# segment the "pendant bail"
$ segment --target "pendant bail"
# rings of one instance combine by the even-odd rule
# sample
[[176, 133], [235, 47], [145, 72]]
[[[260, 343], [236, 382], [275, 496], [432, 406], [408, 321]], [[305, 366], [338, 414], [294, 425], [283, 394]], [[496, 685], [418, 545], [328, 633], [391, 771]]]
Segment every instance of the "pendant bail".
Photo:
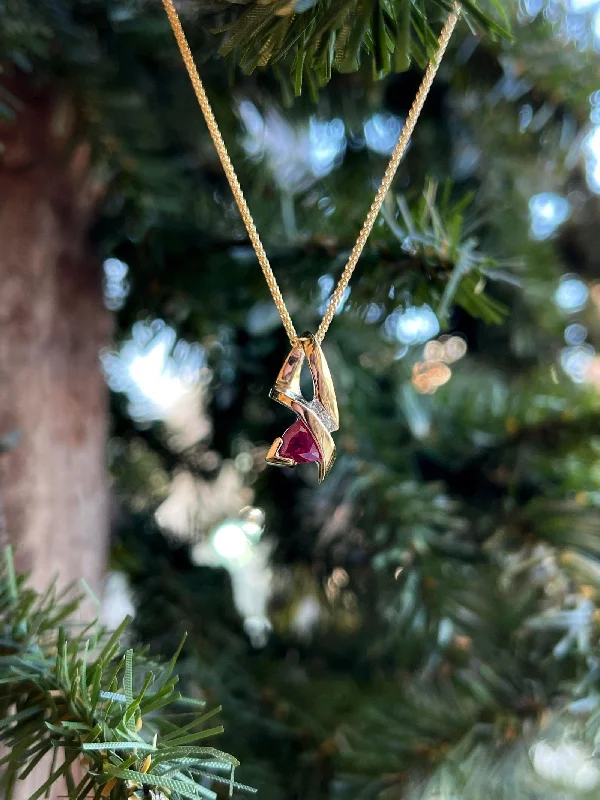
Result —
[[[319, 483], [325, 478], [335, 460], [336, 450], [331, 432], [339, 429], [339, 416], [335, 391], [329, 368], [323, 352], [314, 335], [307, 332], [297, 339], [285, 361], [269, 395], [272, 399], [289, 408], [295, 413], [297, 419], [281, 436], [276, 438], [269, 450], [266, 459], [267, 463], [278, 466], [294, 467], [299, 463], [317, 462], [319, 469]], [[306, 359], [310, 369], [315, 397], [309, 401], [302, 396], [300, 385], [300, 374]]]

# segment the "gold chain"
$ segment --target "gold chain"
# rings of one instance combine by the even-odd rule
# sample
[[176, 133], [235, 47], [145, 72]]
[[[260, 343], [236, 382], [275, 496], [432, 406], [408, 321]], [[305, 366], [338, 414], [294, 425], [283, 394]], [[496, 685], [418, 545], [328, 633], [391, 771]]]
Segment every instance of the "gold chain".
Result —
[[[316, 341], [321, 344], [345, 292], [404, 154], [460, 15], [460, 3], [456, 0], [439, 36], [437, 49], [429, 64], [372, 204], [315, 336]], [[292, 346], [297, 342], [297, 334], [255, 225], [208, 99], [174, 4], [174, 0], [162, 0], [198, 101], [209, 131], [265, 278]]]

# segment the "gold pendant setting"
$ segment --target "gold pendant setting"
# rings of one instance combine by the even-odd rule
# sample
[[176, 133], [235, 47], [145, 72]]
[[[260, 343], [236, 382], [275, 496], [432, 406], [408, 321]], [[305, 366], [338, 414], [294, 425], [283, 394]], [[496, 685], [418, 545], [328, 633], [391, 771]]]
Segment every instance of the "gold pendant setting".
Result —
[[[339, 417], [336, 396], [328, 365], [322, 351], [313, 334], [306, 333], [297, 339], [281, 369], [274, 385], [270, 392], [270, 397], [293, 411], [298, 419], [280, 436], [276, 438], [269, 450], [266, 459], [267, 463], [278, 466], [293, 467], [300, 463], [318, 463], [320, 482], [325, 478], [335, 461], [336, 449], [331, 433], [339, 428]], [[300, 374], [306, 359], [311, 373], [315, 397], [309, 401], [302, 396], [300, 386]]]

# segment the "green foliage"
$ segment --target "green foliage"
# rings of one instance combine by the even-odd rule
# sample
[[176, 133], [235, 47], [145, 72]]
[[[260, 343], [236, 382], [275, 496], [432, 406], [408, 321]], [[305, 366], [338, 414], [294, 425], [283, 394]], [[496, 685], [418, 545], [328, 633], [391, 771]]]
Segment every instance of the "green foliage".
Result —
[[[257, 328], [249, 320], [268, 303], [268, 295], [217, 163], [159, 3], [55, 1], [2, 6], [0, 36], [14, 63], [29, 63], [39, 79], [58, 76], [74, 95], [98, 165], [109, 166], [106, 198], [95, 234], [100, 251], [126, 260], [133, 291], [118, 320], [123, 337], [138, 318], [161, 317], [204, 346], [212, 379], [205, 392], [214, 437], [178, 452], [163, 429], [136, 425], [114, 397], [112, 463], [123, 516], [112, 562], [129, 576], [138, 606], [134, 633], [162, 653], [176, 648], [184, 628], [190, 632], [178, 666], [185, 693], [220, 699], [228, 716], [223, 748], [241, 758], [237, 778], [260, 788], [261, 800], [480, 800], [485, 797], [564, 800], [566, 790], [543, 780], [532, 767], [531, 749], [542, 740], [576, 742], [592, 763], [598, 742], [599, 537], [598, 393], [572, 382], [559, 366], [565, 327], [577, 321], [597, 350], [600, 331], [595, 304], [569, 314], [552, 301], [561, 276], [575, 271], [590, 285], [598, 278], [597, 205], [586, 186], [578, 148], [589, 120], [589, 95], [599, 87], [595, 55], [553, 31], [567, 11], [515, 24], [513, 49], [492, 40], [501, 32], [467, 6], [470, 23], [491, 35], [468, 39], [463, 24], [430, 97], [384, 212], [365, 250], [343, 310], [325, 342], [343, 418], [335, 470], [317, 490], [311, 472], [260, 471], [264, 447], [290, 420], [266, 395], [289, 347], [276, 321]], [[266, 248], [300, 331], [319, 320], [319, 279], [339, 275], [385, 164], [385, 156], [359, 143], [367, 119], [384, 107], [402, 117], [413, 100], [418, 69], [375, 85], [370, 78], [424, 64], [450, 3], [332, 2], [314, 4], [220, 3], [193, 15], [196, 3], [182, 4], [184, 23]], [[178, 795], [204, 782], [196, 768], [228, 783], [231, 760], [203, 750], [203, 714], [176, 729], [145, 705], [172, 680], [137, 648], [132, 662], [122, 649], [104, 666], [97, 712], [107, 729], [87, 742], [96, 722], [66, 694], [53, 694], [58, 676], [69, 686], [89, 682], [104, 644], [94, 632], [60, 638], [49, 625], [41, 645], [43, 674], [9, 675], [24, 716], [5, 725], [13, 784], [37, 743], [88, 758], [90, 786], [120, 800], [127, 787], [142, 795], [159, 786]], [[152, 513], [181, 469], [200, 479], [207, 504], [219, 506], [218, 471], [229, 458], [244, 489], [266, 513], [275, 594], [268, 614], [275, 628], [262, 651], [246, 638], [226, 571], [193, 565], [188, 546], [158, 532]], [[281, 161], [247, 159], [222, 60], [213, 57], [218, 42], [252, 78], [235, 77], [234, 99], [251, 100], [263, 123], [278, 108], [272, 73], [287, 90], [318, 93], [318, 106], [297, 102], [283, 121], [306, 136], [312, 114], [326, 122], [341, 117], [348, 146], [338, 166], [298, 190], [286, 189]], [[426, 359], [422, 343], [405, 350], [384, 329], [390, 316], [426, 302], [436, 312], [445, 331], [462, 336], [469, 350], [435, 394], [419, 394], [412, 369]], [[529, 200], [543, 191], [569, 198], [571, 219], [543, 242], [531, 238]], [[319, 620], [309, 636], [299, 634], [294, 623], [305, 605], [318, 608]], [[6, 635], [12, 667], [24, 651], [19, 628]], [[57, 730], [39, 731], [38, 706]], [[192, 530], [200, 540], [212, 533], [208, 525]], [[140, 699], [148, 670], [157, 676]], [[516, 3], [503, 9], [514, 19], [522, 5]], [[38, 617], [24, 606], [28, 626]]]
[[[205, 727], [221, 708], [199, 713], [205, 703], [180, 695], [174, 670], [181, 646], [167, 664], [150, 659], [143, 650], [124, 649], [122, 639], [129, 622], [128, 618], [112, 633], [93, 623], [76, 632], [72, 620], [80, 605], [80, 597], [70, 600], [53, 585], [41, 596], [25, 586], [25, 577], [15, 574], [11, 552], [6, 549], [0, 580], [0, 660], [1, 712], [0, 739], [9, 750], [2, 760], [2, 795], [10, 799], [18, 785], [44, 758], [51, 757], [50, 775], [29, 800], [45, 797], [55, 782], [64, 779], [71, 800], [102, 797], [115, 800], [127, 797], [147, 798], [151, 787], [174, 798], [216, 800], [217, 794], [205, 785], [224, 784], [232, 791], [242, 787], [233, 780], [237, 759], [203, 742], [224, 731], [221, 726]], [[189, 718], [185, 724], [179, 722], [179, 717]]]
[[[432, 18], [448, 13], [452, 3], [436, 0], [427, 6], [415, 0], [311, 0], [274, 0], [265, 3], [251, 0], [243, 5], [229, 3], [235, 18], [221, 29], [227, 34], [220, 50], [222, 55], [232, 55], [244, 71], [249, 73], [258, 68], [273, 64], [282, 78], [287, 71], [295, 94], [300, 96], [305, 81], [312, 96], [316, 98], [318, 89], [328, 83], [334, 70], [344, 73], [358, 71], [366, 55], [371, 62], [374, 76], [378, 77], [408, 69], [413, 59], [422, 69], [435, 50], [437, 38], [431, 23]], [[463, 4], [467, 20], [494, 38], [508, 35], [507, 30], [482, 11], [478, 4], [468, 1]], [[507, 18], [501, 3], [493, 1], [494, 11], [507, 23]]]
[[[394, 287], [394, 293], [408, 289], [416, 301], [421, 300], [433, 304], [441, 325], [446, 326], [451, 312], [457, 305], [474, 318], [490, 324], [499, 324], [506, 315], [507, 308], [485, 290], [489, 280], [516, 280], [507, 268], [515, 266], [507, 262], [501, 262], [480, 251], [479, 244], [474, 235], [480, 222], [475, 218], [471, 209], [474, 200], [468, 193], [458, 201], [452, 200], [452, 187], [448, 182], [438, 199], [438, 188], [435, 181], [429, 180], [420, 199], [411, 208], [403, 197], [396, 197], [397, 212], [395, 216], [390, 202], [382, 210], [382, 215], [400, 247], [401, 251], [413, 266], [418, 261], [420, 270], [399, 268], [397, 278], [395, 269], [387, 270], [389, 285]], [[383, 299], [376, 294], [374, 300]]]
[[[407, 69], [414, 60], [422, 69], [435, 49], [437, 23], [453, 6], [448, 0], [431, 0], [426, 4], [417, 0], [309, 0], [236, 3], [222, 0], [207, 11], [202, 8], [204, 25], [224, 34], [221, 55], [231, 55], [245, 73], [260, 67], [273, 66], [281, 81], [299, 95], [305, 81], [313, 95], [331, 79], [332, 71], [353, 72], [359, 69], [366, 55], [370, 61], [376, 78]], [[109, 3], [70, 3], [65, 0], [55, 0], [42, 5], [29, 2], [4, 4], [0, 10], [0, 38], [10, 59], [21, 67], [31, 68], [38, 59], [46, 60], [52, 53], [52, 43], [58, 32], [69, 46], [59, 55], [67, 69], [74, 67], [72, 59], [83, 60], [91, 70], [102, 69], [99, 58], [105, 31], [89, 29], [88, 24], [95, 21], [132, 32], [132, 25], [138, 27], [137, 42], [155, 39], [157, 33], [168, 35], [164, 19], [156, 23], [161, 12], [158, 2], [155, 11], [114, 0]], [[465, 0], [462, 10], [471, 27], [495, 39], [508, 37], [508, 16], [499, 0], [483, 3]], [[89, 45], [86, 52], [80, 47], [82, 39]]]

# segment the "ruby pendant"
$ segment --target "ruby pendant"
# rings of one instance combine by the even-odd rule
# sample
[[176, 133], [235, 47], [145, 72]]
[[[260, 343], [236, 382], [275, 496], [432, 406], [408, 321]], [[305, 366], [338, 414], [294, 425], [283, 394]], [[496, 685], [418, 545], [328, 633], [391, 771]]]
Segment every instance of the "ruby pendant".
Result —
[[[317, 463], [319, 468], [319, 481], [323, 481], [335, 459], [335, 446], [331, 433], [339, 428], [339, 420], [336, 396], [328, 366], [322, 351], [314, 336], [308, 333], [298, 339], [289, 354], [270, 393], [271, 398], [291, 409], [296, 415], [297, 419], [283, 434], [274, 441], [267, 455], [266, 461], [272, 465], [293, 467], [300, 463]], [[302, 395], [300, 389], [300, 373], [306, 359], [313, 380], [314, 398], [308, 402]]]
[[281, 458], [289, 458], [298, 463], [320, 462], [322, 458], [315, 440], [306, 426], [300, 420], [296, 420], [284, 433], [282, 437], [282, 443], [279, 449], [279, 454]]

